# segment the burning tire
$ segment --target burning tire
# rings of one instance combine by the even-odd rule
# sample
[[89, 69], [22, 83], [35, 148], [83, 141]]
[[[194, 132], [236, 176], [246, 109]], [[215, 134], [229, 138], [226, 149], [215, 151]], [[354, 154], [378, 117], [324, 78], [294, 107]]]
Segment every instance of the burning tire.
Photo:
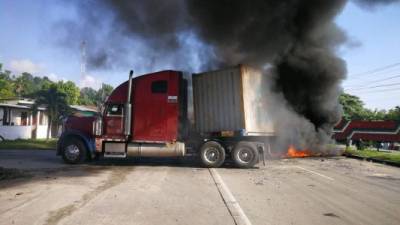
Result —
[[225, 151], [224, 149], [218, 142], [214, 141], [210, 141], [203, 144], [200, 151], [200, 155], [202, 163], [205, 167], [209, 167], [210, 168], [214, 167], [219, 167], [224, 163], [225, 159]]
[[237, 166], [241, 168], [250, 168], [255, 166], [259, 160], [259, 153], [255, 145], [251, 143], [247, 142], [239, 142], [235, 147], [232, 152], [232, 158]]
[[81, 163], [85, 161], [87, 157], [87, 151], [85, 146], [82, 141], [76, 138], [69, 138], [63, 142], [62, 145], [61, 154], [64, 161], [69, 164], [74, 164]]

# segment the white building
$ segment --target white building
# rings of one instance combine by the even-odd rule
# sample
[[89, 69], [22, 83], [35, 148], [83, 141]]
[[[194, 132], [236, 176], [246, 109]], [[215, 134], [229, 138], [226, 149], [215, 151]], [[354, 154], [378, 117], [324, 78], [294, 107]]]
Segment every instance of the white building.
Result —
[[8, 101], [5, 103], [0, 103], [0, 139], [12, 140], [19, 139], [42, 138], [47, 138], [48, 122], [48, 116], [46, 110], [46, 108], [40, 107], [35, 115], [31, 108], [34, 102], [26, 100], [16, 100], [14, 101]]

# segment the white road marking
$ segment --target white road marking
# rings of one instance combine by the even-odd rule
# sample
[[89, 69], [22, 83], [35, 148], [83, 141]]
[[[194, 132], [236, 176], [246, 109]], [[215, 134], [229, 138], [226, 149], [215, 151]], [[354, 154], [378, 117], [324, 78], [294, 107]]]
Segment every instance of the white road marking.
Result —
[[304, 170], [308, 172], [322, 177], [326, 179], [331, 180], [333, 181], [334, 179], [332, 178], [317, 172], [304, 168], [300, 166], [294, 166], [300, 169]]
[[236, 225], [251, 225], [250, 221], [236, 200], [233, 195], [224, 182], [219, 174], [216, 169], [210, 168], [209, 170], [212, 177], [224, 202], [233, 218]]

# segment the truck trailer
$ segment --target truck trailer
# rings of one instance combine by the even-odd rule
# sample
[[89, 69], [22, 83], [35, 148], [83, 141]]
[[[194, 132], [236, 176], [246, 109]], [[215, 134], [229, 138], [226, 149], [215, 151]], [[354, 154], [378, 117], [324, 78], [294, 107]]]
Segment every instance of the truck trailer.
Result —
[[167, 70], [143, 75], [134, 78], [131, 70], [128, 80], [115, 88], [105, 101], [102, 112], [98, 116], [88, 117], [68, 116], [63, 125], [63, 131], [57, 143], [57, 154], [62, 156], [64, 162], [73, 164], [100, 157], [111, 158], [142, 157], [184, 157], [190, 155], [197, 155], [205, 167], [219, 167], [230, 157], [238, 167], [245, 168], [254, 167], [263, 157], [266, 146], [267, 140], [274, 135], [273, 125], [267, 114], [267, 100], [263, 93], [266, 87], [262, 74], [258, 71], [244, 65], [240, 65], [231, 68], [196, 74], [189, 74], [178, 71]]

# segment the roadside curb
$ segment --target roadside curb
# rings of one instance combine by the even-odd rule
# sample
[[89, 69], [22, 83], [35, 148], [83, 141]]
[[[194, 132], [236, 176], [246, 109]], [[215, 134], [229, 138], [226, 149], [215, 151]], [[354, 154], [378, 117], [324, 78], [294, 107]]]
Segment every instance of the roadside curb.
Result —
[[371, 161], [372, 162], [379, 163], [392, 166], [397, 167], [399, 167], [400, 169], [400, 164], [398, 163], [393, 162], [389, 161], [383, 160], [372, 158], [364, 157], [348, 154], [344, 153], [346, 154], [343, 154], [343, 156], [350, 158], [361, 160]]

